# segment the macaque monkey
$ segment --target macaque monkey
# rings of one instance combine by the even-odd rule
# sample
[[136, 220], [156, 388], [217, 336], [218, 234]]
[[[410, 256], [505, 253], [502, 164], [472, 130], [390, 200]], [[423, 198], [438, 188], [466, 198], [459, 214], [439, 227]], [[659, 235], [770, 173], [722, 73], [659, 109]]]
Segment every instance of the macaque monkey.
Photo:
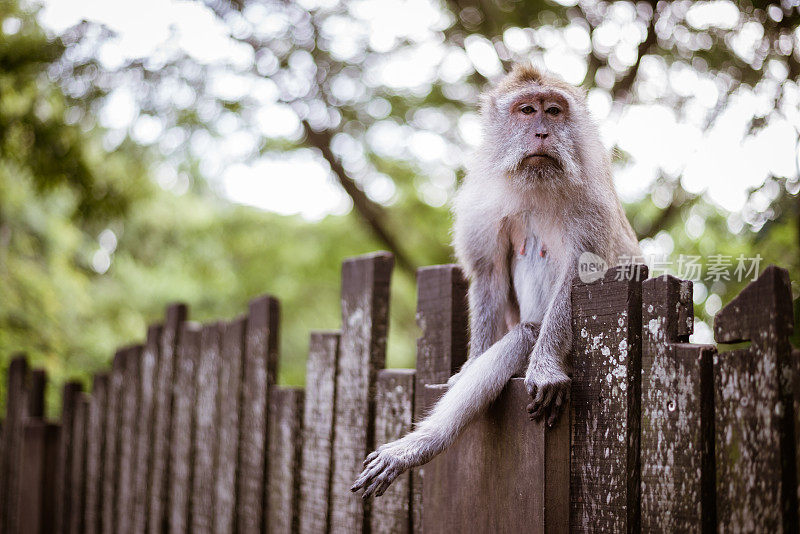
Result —
[[613, 186], [609, 155], [602, 144], [596, 124], [589, 115], [583, 91], [529, 66], [517, 66], [481, 98], [482, 141], [454, 201], [454, 244], [457, 258], [470, 279], [470, 354], [468, 360], [448, 382], [448, 390], [411, 433], [372, 452], [364, 461], [364, 469], [351, 491], [364, 490], [363, 497], [380, 496], [397, 476], [409, 468], [426, 463], [453, 442], [461, 430], [496, 397], [511, 377], [522, 373], [531, 401], [527, 408], [531, 420], [544, 420], [552, 427], [569, 397], [571, 368], [569, 358], [572, 344], [571, 286], [578, 272], [579, 256], [589, 251], [613, 266], [642, 254]]

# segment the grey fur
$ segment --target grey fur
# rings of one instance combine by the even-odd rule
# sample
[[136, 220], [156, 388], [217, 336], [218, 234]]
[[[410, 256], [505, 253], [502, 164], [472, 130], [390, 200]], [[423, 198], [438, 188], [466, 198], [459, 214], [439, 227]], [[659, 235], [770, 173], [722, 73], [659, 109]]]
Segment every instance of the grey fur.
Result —
[[[403, 470], [425, 463], [449, 445], [472, 418], [490, 403], [513, 375], [524, 371], [526, 388], [533, 399], [528, 409], [532, 419], [546, 418], [553, 425], [569, 395], [570, 377], [569, 353], [572, 342], [570, 288], [577, 272], [578, 258], [584, 252], [592, 252], [614, 266], [642, 254], [613, 186], [610, 161], [580, 90], [526, 66], [519, 66], [482, 97], [481, 114], [484, 137], [454, 202], [454, 247], [459, 261], [470, 279], [470, 357], [461, 370], [448, 381], [449, 389], [415, 430], [397, 441], [383, 445], [367, 457], [364, 470], [351, 489], [364, 489], [363, 496], [380, 495]], [[516, 102], [531, 103], [524, 113]]]

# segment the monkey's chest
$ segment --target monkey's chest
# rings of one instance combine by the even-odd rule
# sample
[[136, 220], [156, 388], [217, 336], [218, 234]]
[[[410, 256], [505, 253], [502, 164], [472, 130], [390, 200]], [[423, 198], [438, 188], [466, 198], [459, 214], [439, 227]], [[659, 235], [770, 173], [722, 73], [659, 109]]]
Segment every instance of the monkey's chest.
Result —
[[512, 286], [519, 308], [521, 322], [541, 322], [556, 288], [557, 276], [556, 262], [551, 259], [552, 251], [537, 235], [531, 232], [527, 232], [512, 240], [514, 251], [510, 267]]

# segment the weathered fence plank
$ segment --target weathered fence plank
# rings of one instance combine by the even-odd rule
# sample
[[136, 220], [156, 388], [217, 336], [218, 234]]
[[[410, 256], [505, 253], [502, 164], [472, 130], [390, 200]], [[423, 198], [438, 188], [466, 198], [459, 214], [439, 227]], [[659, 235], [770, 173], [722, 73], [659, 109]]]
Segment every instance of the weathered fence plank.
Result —
[[187, 532], [191, 511], [192, 466], [193, 412], [195, 400], [195, 392], [194, 387], [196, 363], [199, 351], [201, 331], [199, 325], [184, 322], [180, 334], [174, 380], [172, 428], [169, 467], [169, 531], [178, 533]]
[[28, 419], [24, 423], [20, 469], [21, 481], [19, 505], [17, 515], [19, 519], [18, 532], [29, 534], [46, 534], [54, 531], [55, 503], [55, 485], [49, 482], [55, 479], [58, 454], [58, 448], [60, 425], [48, 423], [38, 418]]
[[304, 394], [303, 389], [284, 387], [273, 387], [270, 392], [269, 413], [269, 442], [268, 451], [270, 462], [267, 490], [268, 497], [265, 518], [266, 523], [264, 532], [278, 534], [298, 532], [299, 477], [302, 454], [302, 421]]
[[572, 417], [571, 454], [570, 528], [576, 532], [598, 531], [637, 532], [640, 526], [640, 459], [639, 455], [641, 380], [641, 325], [642, 282], [647, 276], [647, 268], [640, 264], [609, 269], [603, 278], [589, 284], [574, 282], [572, 292], [573, 341]]
[[106, 421], [109, 377], [105, 374], [99, 374], [94, 377], [88, 413], [86, 457], [86, 479], [85, 514], [84, 526], [86, 534], [94, 534], [101, 531], [102, 521], [102, 497], [104, 489], [103, 483], [106, 434]]
[[83, 386], [80, 382], [72, 381], [64, 384], [62, 395], [61, 429], [60, 436], [57, 473], [55, 481], [56, 503], [55, 526], [56, 532], [69, 533], [71, 516], [74, 497], [71, 491], [72, 487], [73, 439], [75, 408], [78, 396], [82, 393]]
[[173, 383], [176, 357], [175, 356], [181, 324], [187, 319], [187, 307], [183, 304], [172, 304], [167, 309], [161, 340], [156, 376], [156, 384], [154, 404], [154, 418], [152, 452], [152, 464], [150, 470], [148, 516], [148, 532], [155, 533], [164, 531], [167, 526], [168, 483], [169, 467], [169, 451], [171, 440], [172, 423]]
[[133, 531], [133, 516], [135, 500], [134, 472], [138, 469], [135, 465], [136, 442], [135, 431], [137, 424], [138, 407], [140, 394], [141, 362], [142, 345], [126, 347], [122, 382], [120, 393], [118, 455], [118, 483], [115, 506], [118, 519], [116, 521], [116, 533], [125, 534]]
[[139, 364], [139, 401], [133, 437], [135, 444], [133, 480], [133, 490], [134, 494], [133, 511], [131, 518], [131, 531], [137, 534], [145, 534], [147, 526], [147, 514], [149, 499], [149, 488], [148, 483], [150, 479], [152, 463], [151, 451], [153, 440], [154, 408], [156, 377], [163, 327], [159, 324], [148, 326], [146, 341], [141, 353]]
[[115, 354], [108, 380], [105, 426], [105, 439], [103, 471], [103, 490], [100, 500], [102, 509], [101, 532], [105, 534], [116, 533], [116, 496], [119, 480], [119, 457], [121, 396], [126, 364], [126, 352], [123, 348]]
[[45, 407], [45, 391], [47, 383], [47, 372], [43, 369], [33, 369], [30, 375], [30, 383], [28, 393], [28, 400], [27, 417], [36, 418], [40, 418], [44, 417]]
[[20, 468], [24, 422], [27, 416], [28, 400], [28, 385], [30, 381], [30, 372], [25, 355], [17, 355], [11, 360], [7, 373], [6, 417], [3, 426], [3, 453], [0, 477], [0, 528], [3, 532], [16, 532], [19, 525], [18, 519], [19, 499]]
[[[795, 468], [797, 484], [797, 498], [800, 502], [800, 349], [793, 349], [791, 357], [793, 377], [792, 384], [793, 398], [794, 420], [795, 458]], [[800, 504], [798, 507], [798, 523], [800, 523]]]
[[333, 412], [336, 394], [336, 375], [338, 363], [340, 334], [336, 332], [311, 332], [306, 374], [306, 389], [304, 406], [303, 427], [302, 463], [300, 477], [299, 523], [298, 530], [303, 534], [324, 534], [328, 532], [330, 512], [329, 506], [333, 435]]
[[[468, 338], [468, 307], [467, 296], [468, 284], [460, 267], [452, 264], [419, 268], [417, 272], [417, 323], [422, 332], [417, 344], [416, 377], [414, 399], [414, 421], [419, 421], [423, 418], [427, 408], [424, 404], [425, 385], [442, 384], [458, 370], [467, 358]], [[423, 481], [426, 465], [412, 470], [412, 527], [415, 534], [422, 534]]]
[[[411, 430], [413, 420], [415, 392], [415, 369], [385, 369], [378, 372], [376, 384], [375, 411], [375, 445], [383, 444], [400, 438]], [[381, 497], [378, 503], [371, 511], [371, 534], [401, 534], [411, 532], [412, 527], [411, 508], [411, 472], [406, 472], [398, 477]]]
[[[46, 477], [55, 477], [55, 471], [45, 472], [46, 463], [49, 459], [50, 466], [54, 466], [58, 451], [58, 427], [53, 436], [43, 419], [47, 378], [46, 372], [40, 368], [30, 371], [27, 389], [26, 412], [22, 424], [22, 434], [19, 470], [19, 496], [15, 515], [18, 520], [19, 532], [38, 533], [42, 531], [45, 512], [54, 515], [52, 484], [45, 490]], [[51, 457], [46, 459], [45, 453], [49, 444]], [[53, 529], [53, 524], [49, 523], [48, 528]], [[0, 479], [1, 485], [5, 479]]]
[[642, 283], [642, 434], [641, 451], [642, 473], [642, 530], [648, 532], [715, 532], [715, 519], [713, 358], [716, 352], [713, 345], [690, 345], [687, 341], [693, 329], [692, 283], [666, 275]]
[[201, 335], [199, 358], [196, 374], [196, 400], [194, 408], [195, 427], [194, 436], [194, 457], [192, 461], [194, 466], [192, 497], [191, 530], [197, 534], [212, 534], [214, 527], [214, 487], [215, 475], [214, 464], [217, 451], [217, 432], [218, 426], [217, 398], [219, 377], [222, 324], [216, 323], [204, 326]]
[[71, 497], [69, 524], [69, 531], [75, 533], [85, 533], [85, 506], [86, 484], [86, 443], [89, 399], [85, 393], [78, 393], [74, 401], [74, 408], [71, 451], [71, 486], [69, 490]]
[[468, 307], [467, 296], [468, 284], [461, 269], [457, 265], [450, 264], [419, 268], [417, 272], [417, 323], [423, 334], [417, 341], [416, 381], [414, 419], [418, 422], [423, 416], [426, 408], [423, 402], [424, 386], [445, 383], [461, 366], [467, 358], [468, 340]]
[[279, 315], [278, 301], [270, 296], [264, 296], [250, 302], [247, 326], [242, 399], [238, 487], [238, 534], [257, 533], [261, 531], [266, 500], [266, 482], [268, 474], [267, 456], [268, 422], [267, 407], [270, 389], [274, 384], [277, 371], [277, 358]]
[[235, 525], [236, 485], [236, 469], [239, 450], [239, 424], [241, 409], [241, 386], [244, 355], [244, 338], [248, 320], [242, 317], [225, 325], [222, 340], [222, 355], [219, 368], [219, 393], [218, 397], [219, 415], [219, 444], [217, 450], [217, 466], [214, 508], [214, 532], [222, 534], [233, 532]]
[[361, 533], [368, 518], [368, 511], [363, 500], [353, 497], [350, 487], [360, 472], [363, 460], [374, 442], [373, 437], [374, 392], [377, 370], [384, 367], [389, 308], [389, 285], [393, 264], [392, 254], [382, 252], [346, 260], [342, 267], [342, 328], [335, 412], [334, 455], [331, 498], [331, 533]]
[[236, 476], [239, 441], [241, 404], [241, 377], [244, 355], [244, 340], [247, 318], [240, 318], [225, 325], [224, 329], [219, 374], [218, 410], [219, 414], [219, 438], [216, 463], [216, 480], [214, 508], [214, 533], [225, 534], [234, 532], [235, 523], [236, 487]]
[[797, 472], [794, 468], [796, 457], [794, 430], [794, 409], [791, 389], [792, 377], [791, 347], [788, 340], [793, 328], [791, 290], [788, 274], [785, 270], [770, 266], [716, 315], [714, 325], [715, 340], [719, 343], [735, 343], [750, 341], [750, 347], [720, 353], [714, 365], [716, 420], [717, 511], [720, 531], [751, 531], [798, 532]]
[[[463, 532], [493, 534], [500, 532], [568, 533], [569, 505], [570, 430], [569, 405], [564, 407], [565, 412], [551, 429], [543, 422], [531, 422], [525, 408], [531, 401], [521, 378], [512, 378], [497, 400], [468, 425], [452, 445], [428, 464], [424, 480], [423, 501], [423, 528], [425, 532]], [[446, 385], [426, 386], [426, 404], [431, 405], [446, 391]]]

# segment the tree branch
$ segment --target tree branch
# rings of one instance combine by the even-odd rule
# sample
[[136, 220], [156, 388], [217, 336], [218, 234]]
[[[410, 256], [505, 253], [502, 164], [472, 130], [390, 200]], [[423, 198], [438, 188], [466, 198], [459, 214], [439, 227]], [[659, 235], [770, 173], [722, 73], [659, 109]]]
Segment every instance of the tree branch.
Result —
[[627, 99], [637, 75], [642, 57], [647, 54], [651, 47], [655, 45], [657, 41], [657, 37], [655, 28], [658, 18], [658, 13], [656, 7], [656, 2], [651, 2], [653, 12], [647, 28], [647, 34], [645, 38], [639, 45], [637, 51], [637, 57], [635, 63], [627, 72], [619, 82], [614, 85], [611, 92], [613, 100]]
[[368, 225], [377, 238], [394, 254], [398, 266], [409, 273], [414, 274], [415, 267], [401, 247], [398, 240], [388, 228], [383, 208], [368, 198], [366, 194], [348, 174], [339, 160], [329, 147], [333, 136], [327, 129], [319, 132], [313, 130], [307, 121], [303, 119], [302, 124], [306, 138], [310, 145], [318, 149], [330, 166], [339, 183], [352, 200], [355, 209]]

